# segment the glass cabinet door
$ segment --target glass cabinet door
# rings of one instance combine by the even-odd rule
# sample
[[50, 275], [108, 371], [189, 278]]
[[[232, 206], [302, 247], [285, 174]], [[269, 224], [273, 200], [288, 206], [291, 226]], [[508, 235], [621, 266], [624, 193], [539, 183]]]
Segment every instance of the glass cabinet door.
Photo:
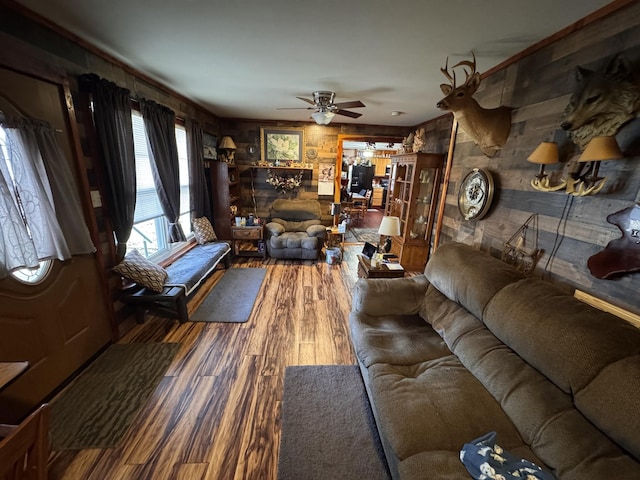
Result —
[[430, 222], [435, 180], [437, 169], [433, 168], [422, 168], [419, 173], [418, 180], [415, 185], [416, 192], [414, 197], [416, 202], [412, 225], [409, 234], [410, 240], [426, 240], [430, 229]]

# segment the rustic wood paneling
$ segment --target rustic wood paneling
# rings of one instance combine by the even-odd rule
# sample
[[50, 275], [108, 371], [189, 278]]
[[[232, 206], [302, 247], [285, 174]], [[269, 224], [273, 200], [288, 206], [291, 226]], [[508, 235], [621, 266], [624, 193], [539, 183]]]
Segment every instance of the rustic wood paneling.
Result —
[[[539, 168], [525, 160], [542, 140], [558, 141], [561, 152], [561, 160], [566, 161], [580, 153], [560, 127], [564, 110], [574, 86], [574, 70], [577, 65], [600, 70], [615, 53], [623, 52], [632, 62], [640, 78], [640, 3], [634, 2], [622, 9], [528, 55], [485, 78], [476, 96], [480, 104], [486, 107], [497, 106], [496, 99], [512, 107], [512, 127], [508, 141], [493, 159], [485, 157], [462, 129], [458, 128], [448, 188], [440, 242], [459, 241], [473, 245], [499, 256], [503, 245], [532, 213], [539, 213], [539, 245], [545, 252], [534, 274], [551, 280], [567, 289], [578, 288], [635, 312], [640, 312], [637, 292], [640, 287], [640, 274], [629, 274], [617, 280], [600, 280], [593, 277], [586, 266], [587, 259], [620, 235], [619, 229], [605, 220], [608, 215], [628, 207], [640, 200], [640, 118], [621, 129], [617, 137], [626, 159], [613, 162], [603, 162], [600, 172], [608, 177], [608, 185], [596, 196], [570, 198], [564, 193], [545, 193], [534, 190], [529, 183]], [[457, 210], [457, 196], [460, 180], [473, 167], [489, 169], [496, 181], [496, 192], [490, 213], [481, 221], [465, 222]], [[561, 165], [553, 165], [547, 170], [557, 177], [566, 176]], [[432, 121], [419, 126], [444, 135], [445, 129], [433, 128]]]

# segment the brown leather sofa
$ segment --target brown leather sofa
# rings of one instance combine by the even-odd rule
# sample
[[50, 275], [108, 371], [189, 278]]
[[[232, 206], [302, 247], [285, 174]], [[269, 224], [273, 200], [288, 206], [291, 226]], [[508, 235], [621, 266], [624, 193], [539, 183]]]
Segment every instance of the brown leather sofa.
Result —
[[297, 259], [317, 259], [323, 247], [326, 234], [326, 227], [322, 225], [321, 219], [322, 215], [319, 202], [315, 200], [299, 200], [277, 199], [272, 204], [269, 223], [265, 225], [267, 252], [272, 258]]
[[465, 245], [453, 243], [440, 246], [427, 264], [424, 275], [399, 279], [358, 280], [350, 317], [352, 340], [392, 476], [396, 479], [470, 479], [459, 455], [464, 444], [490, 432], [497, 432], [497, 443], [507, 451], [536, 463], [561, 480], [640, 479], [640, 330], [623, 320], [589, 306], [542, 280], [525, 277], [502, 261]]

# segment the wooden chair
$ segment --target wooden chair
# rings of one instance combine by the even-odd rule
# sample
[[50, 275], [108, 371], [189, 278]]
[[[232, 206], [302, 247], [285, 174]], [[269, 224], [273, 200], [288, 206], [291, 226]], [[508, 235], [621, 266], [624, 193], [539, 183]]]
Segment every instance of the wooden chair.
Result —
[[366, 191], [364, 200], [355, 202], [354, 204], [352, 217], [357, 221], [362, 221], [365, 219], [372, 193], [371, 189]]
[[47, 469], [49, 449], [49, 404], [44, 404], [17, 426], [0, 424], [0, 438], [5, 437], [0, 440], [0, 480], [44, 480], [48, 478]]

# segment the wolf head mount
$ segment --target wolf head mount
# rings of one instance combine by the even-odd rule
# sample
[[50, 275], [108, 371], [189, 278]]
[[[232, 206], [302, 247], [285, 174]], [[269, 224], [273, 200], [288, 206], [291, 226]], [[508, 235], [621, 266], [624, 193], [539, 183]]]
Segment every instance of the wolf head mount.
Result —
[[564, 112], [564, 120], [561, 124], [561, 128], [568, 131], [571, 139], [582, 151], [593, 137], [606, 136], [614, 136], [622, 125], [634, 118], [640, 109], [640, 85], [634, 77], [630, 62], [619, 53], [611, 59], [602, 71], [594, 71], [578, 66], [575, 71], [576, 87]]
[[[476, 72], [476, 63], [475, 54], [472, 61], [461, 61], [452, 67], [449, 74], [448, 59], [441, 71], [451, 84], [441, 84], [440, 87], [445, 97], [436, 104], [437, 108], [452, 112], [456, 120], [466, 133], [470, 135], [486, 156], [493, 157], [508, 139], [511, 125], [511, 113], [508, 107], [500, 107], [492, 109], [486, 109], [480, 106], [473, 96], [481, 82], [480, 74]], [[462, 67], [466, 77], [463, 85], [456, 86], [455, 68]]]

